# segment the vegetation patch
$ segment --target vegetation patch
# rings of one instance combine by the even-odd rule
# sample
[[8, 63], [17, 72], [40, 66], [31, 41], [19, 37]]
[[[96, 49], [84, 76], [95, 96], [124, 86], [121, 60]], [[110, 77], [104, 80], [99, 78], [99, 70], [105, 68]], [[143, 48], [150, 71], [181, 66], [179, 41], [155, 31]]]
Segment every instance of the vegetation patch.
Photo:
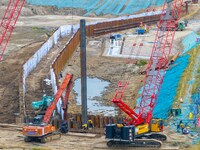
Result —
[[147, 64], [147, 61], [145, 60], [140, 60], [138, 61], [137, 62], [137, 66], [143, 66]]
[[[178, 104], [176, 103], [178, 102], [179, 104], [179, 100], [182, 98], [183, 100], [186, 95], [187, 91], [187, 90], [189, 86], [188, 82], [191, 80], [191, 77], [194, 70], [195, 64], [197, 60], [198, 54], [199, 48], [200, 50], [200, 45], [198, 45], [198, 46], [190, 51], [189, 50], [189, 55], [190, 55], [188, 67], [186, 68], [181, 77], [177, 90], [177, 92], [174, 103]], [[200, 71], [200, 67], [199, 67], [197, 72], [199, 72], [195, 76], [195, 82], [193, 84], [192, 89], [192, 93], [195, 93], [197, 88], [200, 87], [200, 73], [199, 75]]]

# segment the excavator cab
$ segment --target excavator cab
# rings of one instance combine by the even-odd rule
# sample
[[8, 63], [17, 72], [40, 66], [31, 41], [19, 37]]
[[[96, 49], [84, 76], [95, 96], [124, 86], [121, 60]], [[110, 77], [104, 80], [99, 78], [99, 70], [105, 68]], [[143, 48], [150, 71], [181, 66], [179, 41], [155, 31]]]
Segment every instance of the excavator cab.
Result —
[[162, 132], [164, 127], [163, 122], [163, 120], [161, 119], [155, 119], [155, 118], [151, 120], [150, 126], [151, 132]]
[[33, 124], [41, 124], [43, 119], [43, 115], [36, 115], [38, 116], [34, 117], [33, 122]]

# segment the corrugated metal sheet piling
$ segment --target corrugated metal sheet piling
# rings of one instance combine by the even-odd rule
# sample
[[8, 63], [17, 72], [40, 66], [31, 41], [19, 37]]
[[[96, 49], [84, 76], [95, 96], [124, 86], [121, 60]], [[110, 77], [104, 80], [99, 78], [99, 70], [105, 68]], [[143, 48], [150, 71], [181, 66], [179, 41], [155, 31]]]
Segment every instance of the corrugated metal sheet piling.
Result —
[[83, 124], [87, 124], [88, 117], [87, 116], [87, 82], [86, 65], [86, 31], [85, 20], [80, 20], [80, 33], [81, 31], [80, 40], [80, 53], [81, 69], [81, 94], [82, 110], [82, 122]]

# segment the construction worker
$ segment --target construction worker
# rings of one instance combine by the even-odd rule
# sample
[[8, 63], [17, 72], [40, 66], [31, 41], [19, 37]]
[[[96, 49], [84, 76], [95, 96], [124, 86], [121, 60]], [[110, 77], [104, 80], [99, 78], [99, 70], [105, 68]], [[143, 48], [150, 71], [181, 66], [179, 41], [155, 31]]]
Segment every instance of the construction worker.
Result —
[[189, 114], [189, 118], [190, 120], [193, 119], [193, 113], [191, 111]]
[[60, 129], [61, 133], [67, 133], [68, 131], [68, 123], [69, 122], [65, 121], [61, 124]]
[[183, 132], [184, 127], [185, 127], [182, 121], [181, 119], [179, 124], [182, 131]]
[[84, 130], [88, 129], [88, 125], [87, 124], [83, 124], [82, 127]]
[[94, 128], [93, 121], [92, 120], [88, 120], [88, 128], [90, 129]]
[[189, 134], [190, 132], [190, 126], [188, 126], [188, 123], [186, 123], [182, 133], [185, 134]]
[[196, 38], [196, 43], [199, 43], [199, 38]]
[[63, 81], [61, 81], [63, 77], [62, 70], [59, 75], [59, 80], [58, 81], [60, 85], [62, 82]]
[[142, 23], [141, 21], [139, 27], [143, 29], [144, 27], [143, 21]]
[[89, 129], [90, 129], [94, 128], [93, 121], [92, 120], [88, 120], [88, 123], [87, 124], [83, 124], [82, 127], [84, 130]]

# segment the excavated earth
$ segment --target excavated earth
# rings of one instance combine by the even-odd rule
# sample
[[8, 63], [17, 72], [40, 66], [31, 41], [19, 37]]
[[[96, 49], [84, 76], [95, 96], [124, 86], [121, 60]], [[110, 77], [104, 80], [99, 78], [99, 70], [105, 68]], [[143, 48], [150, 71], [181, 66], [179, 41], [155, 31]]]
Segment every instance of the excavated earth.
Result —
[[12, 51], [12, 52], [9, 56], [5, 58], [5, 60], [0, 63], [0, 69], [1, 67], [0, 74], [1, 77], [0, 80], [0, 122], [4, 122], [11, 123], [15, 122], [15, 118], [14, 114], [17, 113], [19, 113], [19, 87], [20, 73], [21, 67], [24, 61], [32, 55], [33, 55], [36, 49], [40, 47], [42, 43], [41, 42], [37, 42], [27, 46], [26, 46], [19, 51], [18, 52]]

